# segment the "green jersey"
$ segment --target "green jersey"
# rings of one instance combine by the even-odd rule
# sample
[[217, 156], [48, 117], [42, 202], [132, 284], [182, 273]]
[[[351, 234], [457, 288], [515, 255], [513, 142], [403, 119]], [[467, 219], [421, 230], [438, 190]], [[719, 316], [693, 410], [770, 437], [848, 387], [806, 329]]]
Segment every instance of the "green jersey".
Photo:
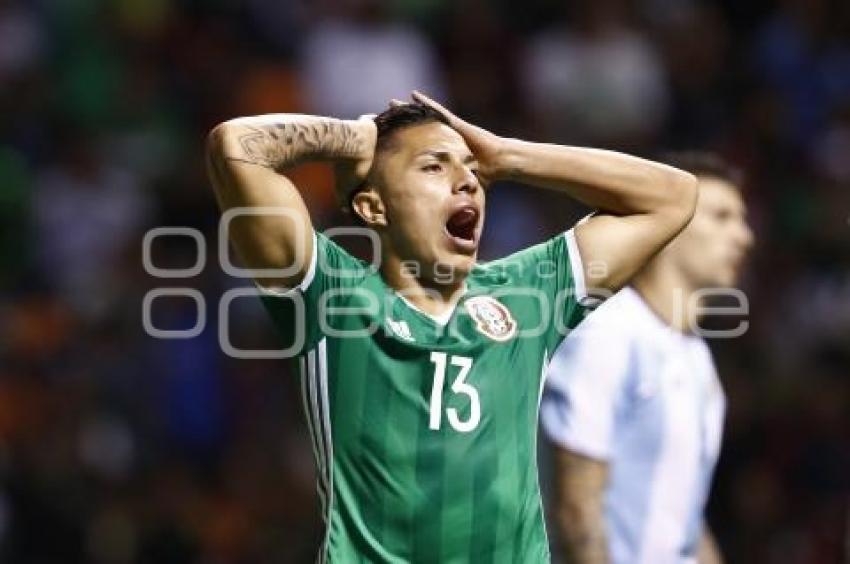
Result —
[[536, 451], [537, 419], [545, 365], [562, 338], [584, 317], [582, 268], [571, 231], [503, 259], [476, 266], [466, 280], [466, 290], [451, 314], [440, 320], [422, 312], [387, 285], [374, 267], [358, 260], [323, 235], [316, 235], [313, 262], [299, 289], [284, 293], [264, 290], [262, 299], [296, 358], [302, 383], [303, 399], [318, 469], [318, 490], [327, 530], [318, 561], [337, 563], [537, 563], [550, 561], [537, 476]]

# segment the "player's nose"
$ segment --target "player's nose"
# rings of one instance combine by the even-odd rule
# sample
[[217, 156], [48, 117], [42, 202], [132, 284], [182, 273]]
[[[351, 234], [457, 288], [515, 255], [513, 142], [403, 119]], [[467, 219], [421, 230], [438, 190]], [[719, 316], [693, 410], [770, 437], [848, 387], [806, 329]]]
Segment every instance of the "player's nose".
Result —
[[739, 225], [737, 238], [740, 246], [746, 251], [753, 247], [755, 240], [754, 232], [746, 221], [741, 221]]
[[462, 166], [455, 176], [453, 184], [453, 193], [466, 193], [471, 195], [475, 193], [480, 187], [478, 179], [472, 171], [467, 166]]

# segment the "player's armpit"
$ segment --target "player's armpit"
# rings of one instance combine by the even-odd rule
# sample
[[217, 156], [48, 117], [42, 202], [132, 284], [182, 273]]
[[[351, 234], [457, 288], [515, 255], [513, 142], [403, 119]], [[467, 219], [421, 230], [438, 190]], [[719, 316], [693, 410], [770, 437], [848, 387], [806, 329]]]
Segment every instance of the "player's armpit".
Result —
[[555, 481], [555, 515], [560, 541], [568, 562], [579, 564], [606, 564], [609, 560], [603, 508], [604, 492], [608, 479], [608, 466], [606, 462], [590, 458], [553, 445], [553, 457]]

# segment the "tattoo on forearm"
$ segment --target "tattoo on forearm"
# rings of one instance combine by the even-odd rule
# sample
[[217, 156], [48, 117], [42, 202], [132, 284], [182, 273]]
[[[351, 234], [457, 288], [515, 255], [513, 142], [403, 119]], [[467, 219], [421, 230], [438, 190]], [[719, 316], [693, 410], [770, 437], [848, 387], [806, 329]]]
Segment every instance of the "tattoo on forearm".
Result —
[[239, 161], [275, 169], [291, 165], [308, 158], [326, 158], [349, 157], [357, 155], [362, 149], [363, 140], [351, 126], [338, 120], [322, 119], [309, 122], [286, 122], [249, 127], [249, 131], [239, 136], [240, 155], [227, 155], [228, 160]]

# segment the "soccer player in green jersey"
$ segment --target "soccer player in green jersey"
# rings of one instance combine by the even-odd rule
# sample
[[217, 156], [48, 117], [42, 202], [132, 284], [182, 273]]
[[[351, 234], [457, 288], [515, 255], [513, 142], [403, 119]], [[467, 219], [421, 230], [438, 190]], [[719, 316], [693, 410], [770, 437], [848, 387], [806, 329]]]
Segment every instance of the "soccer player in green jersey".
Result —
[[[352, 120], [288, 114], [238, 118], [217, 126], [209, 136], [209, 169], [224, 215], [243, 214], [231, 221], [230, 237], [247, 268], [256, 269], [264, 302], [296, 358], [318, 469], [318, 488], [326, 530], [318, 561], [338, 563], [534, 563], [550, 561], [538, 486], [535, 447], [542, 374], [551, 352], [584, 315], [593, 293], [618, 289], [690, 220], [695, 205], [696, 179], [678, 169], [615, 152], [535, 143], [500, 137], [462, 120], [423, 95], [414, 92], [412, 103], [394, 103], [381, 115]], [[492, 183], [504, 179], [561, 191], [602, 211], [550, 240], [489, 264], [475, 261], [484, 223], [486, 194]], [[351, 209], [378, 241], [377, 267], [355, 259], [325, 235], [315, 232], [300, 193], [285, 175], [287, 167], [310, 160], [333, 161], [339, 168]]]

